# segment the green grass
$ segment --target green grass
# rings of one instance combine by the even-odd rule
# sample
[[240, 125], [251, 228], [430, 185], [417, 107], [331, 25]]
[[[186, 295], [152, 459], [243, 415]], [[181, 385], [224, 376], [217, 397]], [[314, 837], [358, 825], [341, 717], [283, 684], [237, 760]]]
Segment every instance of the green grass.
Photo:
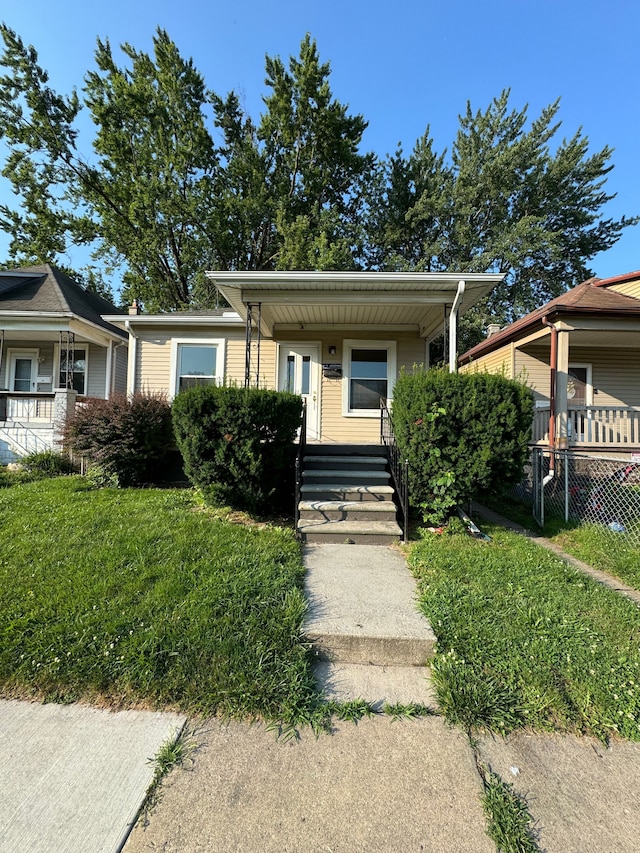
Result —
[[640, 589], [640, 548], [632, 542], [628, 536], [610, 531], [601, 525], [586, 524], [579, 526], [563, 526], [551, 536], [552, 541], [568, 553], [582, 560], [595, 568], [613, 575], [636, 589]]
[[517, 795], [512, 786], [493, 773], [489, 773], [484, 779], [485, 792], [483, 798], [483, 809], [488, 822], [488, 833], [501, 853], [538, 853], [540, 849], [537, 844], [533, 821], [526, 803]]
[[58, 701], [103, 701], [116, 706], [175, 707], [194, 712], [257, 716], [291, 722], [317, 718], [318, 702], [307, 649], [299, 637], [305, 604], [302, 588], [303, 569], [299, 546], [290, 530], [234, 524], [211, 512], [196, 509], [191, 492], [178, 490], [89, 490], [81, 477], [66, 477], [16, 485], [0, 490], [0, 690], [4, 696], [31, 696]]
[[[542, 534], [567, 552], [595, 568], [613, 575], [636, 589], [640, 589], [640, 549], [629, 536], [611, 531], [605, 525], [591, 524], [580, 524], [575, 521], [566, 522], [556, 516], [548, 516]], [[512, 499], [505, 499], [497, 503], [488, 502], [496, 511], [531, 530], [538, 530], [530, 508]]]
[[430, 536], [412, 547], [408, 560], [419, 581], [421, 604], [438, 638], [437, 653], [432, 669], [441, 708], [449, 721], [468, 727], [482, 727], [504, 733], [522, 727], [592, 734], [604, 740], [616, 734], [640, 741], [640, 610], [633, 603], [579, 573], [524, 537], [489, 526], [492, 543], [481, 542], [464, 535]]

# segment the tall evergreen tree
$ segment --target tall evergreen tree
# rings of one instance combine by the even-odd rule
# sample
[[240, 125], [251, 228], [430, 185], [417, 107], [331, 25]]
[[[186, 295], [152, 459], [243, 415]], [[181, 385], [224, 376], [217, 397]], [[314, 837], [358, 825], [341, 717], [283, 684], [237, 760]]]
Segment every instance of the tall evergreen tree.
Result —
[[587, 262], [616, 242], [624, 228], [637, 222], [639, 218], [601, 219], [602, 208], [612, 197], [604, 189], [613, 151], [608, 147], [589, 156], [587, 139], [579, 130], [570, 140], [563, 140], [553, 149], [553, 142], [559, 130], [559, 100], [548, 106], [529, 125], [527, 108], [510, 111], [508, 89], [495, 99], [485, 111], [474, 111], [468, 103], [449, 157], [435, 155], [428, 135], [419, 140], [408, 159], [398, 152], [384, 163], [385, 177], [371, 206], [375, 213], [371, 220], [371, 241], [379, 253], [371, 257], [377, 267], [469, 272], [506, 272], [505, 282], [465, 321], [465, 343], [471, 345], [487, 322], [509, 322], [591, 275]]

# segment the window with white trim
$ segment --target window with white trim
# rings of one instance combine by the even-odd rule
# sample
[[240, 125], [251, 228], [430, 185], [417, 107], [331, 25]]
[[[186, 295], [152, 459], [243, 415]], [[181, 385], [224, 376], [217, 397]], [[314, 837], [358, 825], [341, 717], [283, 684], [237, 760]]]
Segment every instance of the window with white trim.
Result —
[[[86, 346], [74, 346], [72, 350], [68, 353], [65, 349], [60, 349], [58, 385], [57, 387], [62, 388], [69, 387], [67, 383], [70, 382], [70, 386], [80, 395], [86, 395], [87, 363], [87, 350]], [[68, 354], [72, 355], [72, 359], [67, 362]]]
[[388, 341], [362, 341], [352, 340], [344, 342], [344, 351], [343, 369], [345, 374], [343, 396], [343, 413], [364, 416], [379, 416], [381, 399], [385, 403], [391, 398], [396, 372], [396, 343]]
[[224, 361], [224, 342], [220, 340], [174, 340], [172, 342], [171, 362], [172, 386], [174, 394], [198, 385], [218, 384], [222, 380]]

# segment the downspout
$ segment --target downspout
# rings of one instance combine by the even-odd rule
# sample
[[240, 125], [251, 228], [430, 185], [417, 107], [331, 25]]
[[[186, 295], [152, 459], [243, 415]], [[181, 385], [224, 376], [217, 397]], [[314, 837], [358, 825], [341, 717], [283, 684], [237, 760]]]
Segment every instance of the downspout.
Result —
[[128, 365], [127, 382], [127, 395], [132, 396], [135, 392], [135, 374], [137, 358], [137, 344], [138, 340], [131, 327], [131, 324], [129, 320], [125, 320], [125, 328], [129, 335]]
[[543, 486], [552, 480], [555, 474], [555, 436], [556, 414], [556, 403], [555, 399], [556, 393], [557, 357], [557, 349], [558, 331], [554, 324], [550, 323], [546, 315], [542, 317], [542, 324], [550, 329], [551, 334], [550, 357], [550, 406], [549, 429], [549, 447], [550, 467], [549, 472], [543, 480]]
[[457, 291], [453, 303], [449, 317], [449, 370], [451, 374], [457, 372], [457, 318], [461, 301], [465, 291], [465, 280], [458, 281]]

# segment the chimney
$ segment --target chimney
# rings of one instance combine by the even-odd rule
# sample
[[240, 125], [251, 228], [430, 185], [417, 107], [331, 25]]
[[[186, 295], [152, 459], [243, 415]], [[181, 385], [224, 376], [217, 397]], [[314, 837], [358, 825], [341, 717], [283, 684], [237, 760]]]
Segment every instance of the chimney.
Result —
[[129, 315], [139, 315], [141, 312], [141, 308], [139, 303], [137, 299], [134, 299], [128, 310]]
[[487, 330], [487, 338], [489, 338], [501, 331], [501, 325], [493, 323], [488, 325]]

